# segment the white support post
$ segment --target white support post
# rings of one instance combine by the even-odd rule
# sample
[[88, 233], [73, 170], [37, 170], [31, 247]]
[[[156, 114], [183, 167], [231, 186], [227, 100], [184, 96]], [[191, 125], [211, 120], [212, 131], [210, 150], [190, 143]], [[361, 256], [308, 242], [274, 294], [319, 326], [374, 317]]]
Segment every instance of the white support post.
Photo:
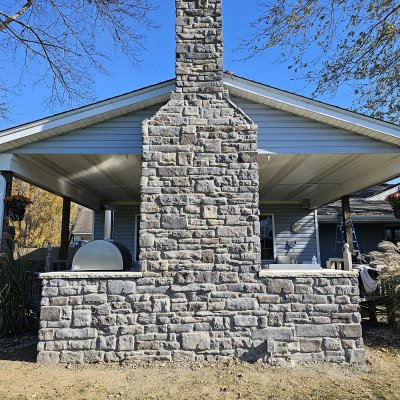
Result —
[[0, 249], [2, 249], [2, 241], [3, 237], [2, 233], [3, 231], [4, 211], [4, 199], [6, 195], [6, 180], [3, 175], [0, 174]]
[[350, 271], [351, 269], [352, 271], [352, 255], [350, 251], [350, 247], [348, 243], [345, 243], [343, 249], [343, 258], [344, 270]]

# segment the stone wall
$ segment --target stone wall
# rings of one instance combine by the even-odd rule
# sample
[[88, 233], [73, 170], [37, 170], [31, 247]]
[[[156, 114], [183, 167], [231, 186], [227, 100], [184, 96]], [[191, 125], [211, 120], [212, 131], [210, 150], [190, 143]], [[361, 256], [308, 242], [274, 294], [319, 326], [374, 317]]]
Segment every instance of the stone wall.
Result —
[[222, 79], [222, 29], [221, 0], [176, 0], [177, 19], [176, 24], [177, 58], [176, 62], [177, 88], [169, 102], [158, 111], [154, 117], [143, 123], [143, 148], [141, 192], [140, 258], [143, 271], [165, 277], [177, 271], [188, 271], [179, 275], [182, 282], [190, 282], [195, 271], [205, 274], [219, 271], [224, 274], [230, 274], [240, 281], [240, 274], [259, 271], [260, 253], [258, 194], [259, 178], [256, 127], [248, 117], [229, 100], [228, 92], [224, 90]]
[[180, 283], [186, 273], [177, 273], [174, 277], [166, 278], [139, 277], [125, 273], [43, 273], [43, 296], [37, 361], [55, 363], [108, 362], [151, 359], [182, 361], [210, 361], [234, 357], [248, 361], [262, 361], [276, 363], [303, 361], [358, 362], [363, 360], [364, 354], [358, 306], [358, 281], [355, 272], [334, 271], [310, 272], [306, 273], [262, 271], [256, 280], [252, 274], [242, 276], [242, 282], [238, 283], [237, 274], [230, 272], [194, 272], [194, 283]]
[[222, 81], [222, 29], [221, 0], [176, 0], [177, 86], [168, 103], [159, 110], [154, 117], [143, 123], [143, 149], [141, 191], [140, 256], [142, 271], [140, 275], [121, 273], [65, 273], [43, 274], [43, 298], [38, 360], [48, 362], [106, 362], [136, 359], [164, 359], [178, 361], [211, 360], [235, 357], [244, 360], [277, 363], [288, 361], [361, 361], [363, 356], [356, 273], [335, 271], [282, 274], [260, 271], [259, 176], [256, 127], [248, 117], [230, 101]]

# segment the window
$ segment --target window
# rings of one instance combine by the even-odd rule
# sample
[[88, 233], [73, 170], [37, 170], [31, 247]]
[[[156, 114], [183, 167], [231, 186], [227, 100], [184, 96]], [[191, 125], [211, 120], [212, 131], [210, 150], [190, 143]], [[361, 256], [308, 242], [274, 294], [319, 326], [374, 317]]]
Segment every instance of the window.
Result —
[[264, 260], [274, 260], [275, 256], [274, 251], [274, 236], [273, 215], [260, 215], [260, 228], [261, 250], [261, 258], [264, 262]]
[[139, 255], [140, 251], [139, 240], [140, 220], [140, 215], [135, 215], [134, 219], [135, 223], [134, 226], [135, 231], [134, 233], [135, 243], [133, 255], [134, 261], [139, 261]]
[[395, 243], [400, 242], [400, 226], [386, 226], [385, 231], [385, 240]]

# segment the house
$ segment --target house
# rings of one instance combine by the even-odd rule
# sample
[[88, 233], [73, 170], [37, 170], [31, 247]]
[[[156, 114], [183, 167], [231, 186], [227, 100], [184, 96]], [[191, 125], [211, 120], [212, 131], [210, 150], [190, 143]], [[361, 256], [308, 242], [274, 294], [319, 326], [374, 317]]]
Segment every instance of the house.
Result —
[[93, 239], [93, 211], [89, 209], [84, 207], [79, 207], [78, 212], [77, 219], [74, 227], [72, 231], [72, 242], [74, 247], [79, 246], [84, 243]]
[[[232, 99], [258, 126], [258, 143], [260, 186], [260, 212], [264, 216], [265, 234], [263, 259], [268, 260], [288, 253], [286, 241], [294, 238], [297, 243], [296, 250], [300, 259], [310, 261], [314, 254], [320, 260], [315, 209], [350, 194], [398, 176], [400, 172], [399, 140], [399, 127], [244, 79], [223, 75], [223, 82]], [[128, 246], [137, 262], [137, 219], [140, 212], [141, 150], [142, 141], [141, 124], [166, 102], [171, 91], [175, 90], [175, 79], [116, 97], [0, 132], [0, 169], [5, 175], [10, 173], [56, 194], [73, 199], [77, 203], [95, 210], [94, 239], [103, 238], [103, 205], [110, 204], [116, 207], [115, 238]], [[290, 230], [293, 223], [301, 224], [300, 232], [295, 233]]]
[[43, 288], [38, 360], [45, 362], [109, 362], [131, 359], [208, 360], [236, 358], [269, 362], [308, 361], [359, 362], [364, 354], [358, 305], [358, 280], [355, 271], [319, 270], [275, 271], [261, 270], [261, 262], [267, 263], [294, 250], [298, 259], [308, 263], [314, 256], [321, 261], [316, 208], [362, 189], [396, 177], [400, 174], [400, 127], [312, 100], [240, 77], [222, 74], [222, 25], [221, 0], [176, 0], [176, 78], [113, 98], [0, 132], [0, 165], [4, 186], [8, 188], [14, 175], [63, 196], [67, 211], [70, 200], [94, 210], [94, 239], [103, 239], [105, 208], [115, 210], [114, 239], [130, 248], [133, 261], [140, 261], [140, 272], [57, 272], [42, 274]]
[[[360, 252], [366, 254], [377, 249], [377, 245], [383, 240], [391, 241], [396, 243], [400, 241], [400, 221], [394, 217], [392, 208], [389, 203], [385, 200], [389, 195], [398, 191], [400, 185], [381, 184], [361, 191], [350, 197], [351, 216]], [[342, 213], [340, 201], [336, 201], [318, 209], [318, 216], [321, 259], [323, 266], [330, 257], [335, 257], [335, 246], [337, 235], [337, 216]], [[340, 237], [340, 230], [339, 228], [338, 240]], [[336, 250], [340, 249], [338, 243]]]

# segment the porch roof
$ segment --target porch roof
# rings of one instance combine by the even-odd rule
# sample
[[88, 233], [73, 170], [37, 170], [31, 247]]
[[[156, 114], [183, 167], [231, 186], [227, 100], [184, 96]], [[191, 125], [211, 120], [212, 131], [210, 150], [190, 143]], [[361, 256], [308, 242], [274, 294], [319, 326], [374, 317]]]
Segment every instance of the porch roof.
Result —
[[[128, 204], [140, 202], [141, 156], [140, 123], [150, 108], [165, 103], [175, 86], [175, 80], [170, 80], [162, 83], [73, 110], [9, 129], [0, 132], [0, 170], [11, 170], [19, 177], [60, 195], [71, 197], [74, 201], [93, 209], [100, 209], [102, 204]], [[241, 78], [225, 74], [224, 83], [231, 95], [280, 112], [274, 117], [279, 122], [284, 112], [294, 117], [281, 129], [274, 132], [274, 137], [280, 137], [282, 132], [292, 134], [291, 127], [301, 118], [313, 121], [314, 127], [301, 121], [295, 135], [307, 145], [296, 150], [295, 142], [287, 140], [293, 148], [283, 148], [279, 153], [265, 150], [268, 146], [260, 145], [260, 203], [287, 202], [302, 203], [305, 208], [314, 208], [333, 201], [343, 196], [396, 177], [400, 175], [400, 126], [384, 122]], [[123, 119], [135, 112], [142, 114], [135, 121], [138, 139], [134, 139], [134, 148], [129, 147], [122, 137], [119, 147], [110, 148], [104, 133], [106, 129], [115, 136], [121, 136], [108, 126], [100, 129], [98, 124], [122, 118], [126, 132], [133, 132], [129, 121]], [[83, 130], [90, 133], [79, 142], [74, 142], [75, 148], [68, 148], [58, 139], [75, 135]], [[265, 134], [272, 129], [264, 125], [260, 131], [261, 145], [271, 139]], [[321, 123], [341, 130], [322, 132]], [[103, 139], [101, 152], [94, 144]], [[55, 152], [54, 140], [60, 142]], [[323, 133], [318, 134], [306, 135], [310, 131]], [[262, 114], [260, 124], [266, 119]], [[318, 146], [314, 143], [318, 137]]]
[[[22, 146], [100, 122], [169, 100], [169, 93], [175, 89], [175, 78], [137, 90], [75, 109], [54, 115], [35, 121], [0, 131], [0, 139], [1, 153], [8, 152]], [[224, 74], [224, 85], [232, 95], [247, 99], [320, 122], [384, 142], [400, 146], [400, 126], [373, 118], [338, 107], [314, 100], [292, 93], [230, 74]]]

